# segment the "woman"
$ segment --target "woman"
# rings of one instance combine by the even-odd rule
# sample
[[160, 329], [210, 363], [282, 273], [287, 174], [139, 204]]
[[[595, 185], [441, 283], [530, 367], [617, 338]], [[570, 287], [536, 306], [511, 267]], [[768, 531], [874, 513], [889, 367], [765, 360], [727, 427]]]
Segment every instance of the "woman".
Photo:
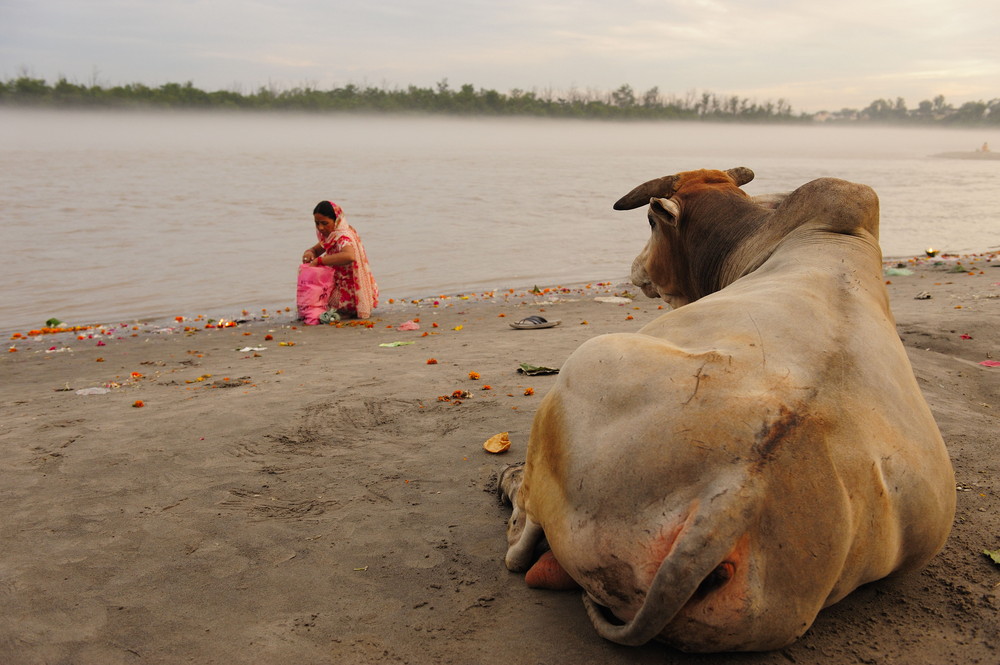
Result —
[[367, 319], [378, 304], [378, 287], [370, 271], [365, 251], [356, 230], [346, 223], [342, 209], [332, 201], [321, 201], [313, 211], [318, 243], [303, 252], [302, 263], [317, 266], [327, 266], [333, 270], [333, 285], [327, 306], [342, 316]]

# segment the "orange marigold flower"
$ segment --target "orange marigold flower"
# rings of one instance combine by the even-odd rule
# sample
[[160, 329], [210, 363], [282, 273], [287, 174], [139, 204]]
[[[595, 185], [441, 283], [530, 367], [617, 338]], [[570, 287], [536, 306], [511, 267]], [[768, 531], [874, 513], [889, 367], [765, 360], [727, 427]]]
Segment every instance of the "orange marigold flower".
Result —
[[144, 375], [138, 372], [131, 372], [131, 377], [134, 379], [142, 378], [143, 376]]
[[103, 362], [106, 360], [102, 357], [99, 357], [94, 361], [99, 362]]
[[137, 400], [131, 405], [135, 408], [141, 408], [145, 406], [144, 402], [141, 400]]
[[526, 396], [530, 396], [534, 394], [534, 389], [530, 387], [525, 389], [524, 394]]
[[481, 390], [492, 390], [492, 388], [490, 385], [486, 384], [481, 387]]
[[435, 358], [431, 358], [426, 361], [426, 364], [430, 365], [434, 365], [439, 363], [438, 362]]
[[480, 379], [480, 375], [479, 373], [474, 371], [470, 371], [468, 375], [470, 380], [476, 380]]
[[266, 334], [264, 338], [265, 341], [270, 341], [274, 339], [272, 334]]
[[626, 320], [632, 320], [635, 318], [631, 315], [628, 315], [626, 318]]

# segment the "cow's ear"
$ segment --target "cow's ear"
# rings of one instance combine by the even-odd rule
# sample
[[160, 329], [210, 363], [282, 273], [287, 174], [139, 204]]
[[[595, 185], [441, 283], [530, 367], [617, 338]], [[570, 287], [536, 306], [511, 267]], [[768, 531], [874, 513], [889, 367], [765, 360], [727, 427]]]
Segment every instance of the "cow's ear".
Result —
[[655, 197], [650, 199], [650, 215], [656, 218], [662, 223], [672, 227], [677, 227], [680, 215], [680, 208], [676, 201], [666, 198], [657, 198]]

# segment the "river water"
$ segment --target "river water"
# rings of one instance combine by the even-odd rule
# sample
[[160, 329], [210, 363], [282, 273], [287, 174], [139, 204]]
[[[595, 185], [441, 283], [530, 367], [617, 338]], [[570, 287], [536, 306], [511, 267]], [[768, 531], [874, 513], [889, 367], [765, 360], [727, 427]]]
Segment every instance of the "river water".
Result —
[[76, 324], [200, 314], [227, 316], [244, 309], [294, 305], [294, 281], [301, 251], [315, 242], [311, 210], [320, 199], [337, 200], [363, 239], [384, 300], [623, 278], [649, 232], [644, 211], [614, 212], [611, 203], [642, 181], [683, 170], [748, 166], [758, 175], [745, 189], [752, 194], [790, 190], [815, 177], [834, 176], [873, 185], [882, 201], [882, 245], [885, 256], [914, 256], [930, 246], [953, 252], [981, 251], [1000, 246], [1000, 162], [935, 159], [931, 154], [974, 149], [987, 140], [1000, 147], [996, 130], [911, 129], [404, 117], [361, 117], [341, 115], [42, 111], [0, 109], [0, 262], [1, 330], [36, 328], [51, 316]]

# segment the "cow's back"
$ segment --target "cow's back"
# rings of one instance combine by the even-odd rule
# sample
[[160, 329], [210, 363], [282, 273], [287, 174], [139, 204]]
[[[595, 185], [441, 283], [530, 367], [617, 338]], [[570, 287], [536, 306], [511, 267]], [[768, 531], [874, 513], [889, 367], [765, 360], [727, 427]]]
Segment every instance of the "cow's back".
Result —
[[[771, 504], [759, 516], [774, 542], [759, 535], [752, 545], [779, 570], [777, 549], [823, 550], [804, 562], [816, 583], [789, 587], [779, 578], [768, 586], [775, 594], [800, 593], [800, 614], [811, 622], [817, 611], [860, 585], [900, 569], [922, 565], [944, 544], [954, 511], [953, 479], [947, 454], [898, 338], [881, 278], [878, 250], [872, 241], [806, 227], [780, 247], [761, 268], [714, 294], [659, 317], [636, 334], [611, 334], [590, 340], [570, 356], [538, 415], [529, 450], [527, 478], [532, 514], [542, 526], [555, 553], [570, 572], [585, 578], [613, 550], [635, 591], [618, 599], [620, 615], [633, 611], [662, 557], [655, 545], [658, 532], [734, 484], [749, 484]], [[587, 589], [614, 610], [616, 601], [606, 591]]]

